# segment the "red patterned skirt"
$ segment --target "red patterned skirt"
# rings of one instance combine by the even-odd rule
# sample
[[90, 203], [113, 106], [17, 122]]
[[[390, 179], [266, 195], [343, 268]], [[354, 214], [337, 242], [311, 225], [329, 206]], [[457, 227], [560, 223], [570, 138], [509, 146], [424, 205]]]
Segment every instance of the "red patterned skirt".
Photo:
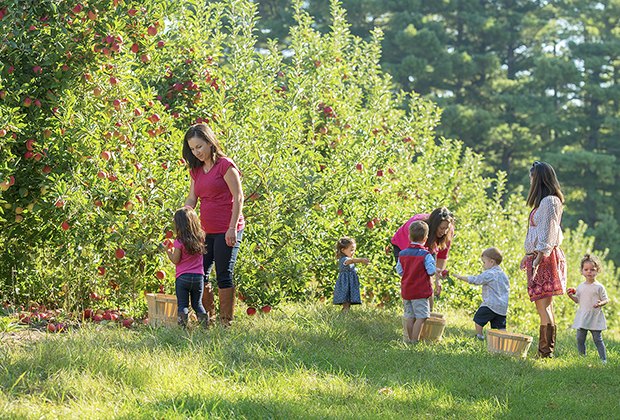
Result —
[[567, 272], [565, 255], [560, 248], [555, 247], [547, 257], [542, 257], [535, 276], [533, 274], [533, 269], [532, 264], [534, 259], [534, 255], [528, 255], [526, 261], [526, 270], [528, 282], [528, 293], [531, 301], [535, 301], [544, 298], [556, 295], [561, 295], [565, 293], [566, 285]]

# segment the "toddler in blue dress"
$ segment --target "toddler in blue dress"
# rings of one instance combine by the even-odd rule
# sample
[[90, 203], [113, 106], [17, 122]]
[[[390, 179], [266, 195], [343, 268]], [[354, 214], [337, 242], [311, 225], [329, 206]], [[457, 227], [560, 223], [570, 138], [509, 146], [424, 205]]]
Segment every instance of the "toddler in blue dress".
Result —
[[333, 303], [342, 305], [342, 311], [347, 312], [352, 304], [361, 304], [360, 287], [359, 278], [355, 266], [356, 263], [369, 264], [369, 259], [365, 258], [353, 258], [356, 248], [356, 244], [354, 238], [344, 237], [336, 243], [336, 256], [338, 260], [339, 268], [339, 273], [334, 290], [334, 294]]

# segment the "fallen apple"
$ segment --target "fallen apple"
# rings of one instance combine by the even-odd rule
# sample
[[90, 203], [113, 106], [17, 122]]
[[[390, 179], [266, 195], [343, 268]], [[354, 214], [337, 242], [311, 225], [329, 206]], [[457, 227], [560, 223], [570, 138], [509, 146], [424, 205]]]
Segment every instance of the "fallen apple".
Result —
[[255, 315], [257, 311], [256, 308], [252, 307], [248, 307], [246, 311], [247, 315], [251, 316]]
[[272, 309], [270, 305], [265, 305], [261, 307], [261, 311], [264, 313], [269, 313], [271, 310]]

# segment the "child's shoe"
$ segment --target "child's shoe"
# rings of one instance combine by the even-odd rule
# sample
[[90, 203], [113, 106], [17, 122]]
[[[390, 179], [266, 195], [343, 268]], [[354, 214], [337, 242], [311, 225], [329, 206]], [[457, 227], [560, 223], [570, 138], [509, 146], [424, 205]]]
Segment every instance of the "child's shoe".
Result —
[[182, 327], [187, 327], [188, 319], [188, 314], [182, 312], [178, 314], [178, 325]]
[[485, 338], [484, 335], [480, 334], [476, 334], [476, 336], [475, 336], [477, 340], [484, 341]]
[[210, 319], [209, 318], [209, 314], [207, 313], [203, 314], [197, 314], [197, 317], [200, 324], [202, 326], [205, 328], [208, 328], [209, 326]]

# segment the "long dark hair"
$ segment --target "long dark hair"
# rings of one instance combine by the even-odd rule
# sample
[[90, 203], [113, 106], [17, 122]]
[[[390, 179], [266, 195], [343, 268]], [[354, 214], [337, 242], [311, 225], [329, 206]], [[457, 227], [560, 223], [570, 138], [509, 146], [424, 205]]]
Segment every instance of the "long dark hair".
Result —
[[205, 234], [201, 227], [200, 220], [196, 212], [191, 207], [184, 207], [176, 210], [174, 217], [174, 222], [178, 240], [184, 245], [184, 247], [188, 254], [205, 254]]
[[[436, 209], [431, 213], [426, 221], [429, 227], [429, 233], [426, 245], [431, 252], [435, 249], [441, 250], [446, 248], [448, 244], [452, 239], [454, 231], [453, 230], [455, 220], [453, 214], [445, 207], [441, 207]], [[439, 239], [437, 236], [437, 232], [439, 227], [443, 221], [448, 221], [449, 225], [450, 225], [445, 235]]]
[[527, 204], [533, 208], [539, 207], [541, 200], [549, 195], [553, 195], [558, 197], [563, 204], [564, 202], [564, 196], [555, 172], [552, 166], [545, 162], [535, 161], [530, 169], [531, 183], [527, 199]]
[[193, 154], [189, 145], [188, 141], [193, 138], [198, 138], [204, 141], [210, 145], [214, 165], [218, 160], [218, 159], [226, 156], [223, 151], [212, 129], [207, 125], [202, 123], [193, 125], [186, 131], [183, 142], [183, 148], [182, 153], [183, 157], [191, 169], [203, 166], [203, 162], [196, 158]]

